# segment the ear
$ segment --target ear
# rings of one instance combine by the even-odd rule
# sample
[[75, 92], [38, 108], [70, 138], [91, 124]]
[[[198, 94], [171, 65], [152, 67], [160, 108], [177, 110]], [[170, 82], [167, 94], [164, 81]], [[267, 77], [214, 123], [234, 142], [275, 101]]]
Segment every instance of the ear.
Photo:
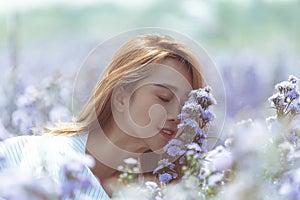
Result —
[[124, 86], [119, 86], [115, 88], [112, 97], [112, 102], [114, 107], [116, 111], [120, 112], [124, 112], [128, 104], [127, 105], [128, 97], [128, 92], [122, 87]]

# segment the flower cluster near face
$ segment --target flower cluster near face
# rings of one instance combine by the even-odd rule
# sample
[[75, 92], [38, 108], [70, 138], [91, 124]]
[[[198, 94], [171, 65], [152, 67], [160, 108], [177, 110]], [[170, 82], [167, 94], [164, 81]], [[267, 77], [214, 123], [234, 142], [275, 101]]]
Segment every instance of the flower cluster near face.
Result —
[[216, 104], [216, 101], [212, 95], [210, 86], [203, 89], [193, 90], [189, 93], [189, 97], [183, 106], [181, 114], [177, 117], [182, 121], [177, 127], [182, 131], [179, 137], [171, 140], [169, 142], [164, 148], [165, 152], [171, 157], [175, 157], [182, 156], [186, 154], [189, 148], [189, 144], [198, 144], [198, 152], [203, 153], [207, 152], [206, 146], [207, 140], [207, 136], [205, 132], [214, 118], [214, 114], [210, 110], [210, 106]]
[[158, 191], [162, 192], [153, 196], [157, 199], [169, 199], [168, 195], [166, 191], [170, 189], [174, 181], [177, 182], [176, 187], [189, 189], [191, 194], [183, 193], [193, 199], [204, 198], [215, 194], [223, 184], [229, 180], [230, 170], [232, 163], [231, 153], [223, 146], [219, 146], [208, 152], [206, 145], [208, 138], [206, 132], [215, 116], [213, 114], [210, 110], [211, 106], [216, 104], [216, 101], [212, 95], [210, 86], [205, 88], [191, 91], [188, 99], [183, 106], [181, 114], [178, 116], [181, 122], [177, 127], [182, 131], [178, 138], [170, 140], [164, 148], [166, 153], [165, 158], [158, 162], [158, 166], [152, 173], [157, 175], [157, 180], [161, 183], [161, 187]]
[[199, 184], [206, 188], [206, 181], [203, 177], [207, 178], [212, 172], [208, 172], [204, 176], [200, 170], [205, 164], [205, 158], [208, 152], [206, 147], [207, 141], [207, 136], [206, 131], [214, 118], [213, 114], [210, 110], [210, 106], [211, 106], [217, 103], [211, 93], [211, 88], [207, 86], [203, 89], [193, 90], [189, 93], [189, 97], [183, 106], [181, 114], [177, 117], [182, 121], [177, 127], [182, 131], [178, 138], [170, 140], [164, 148], [166, 154], [166, 160], [175, 164], [162, 167], [162, 163], [158, 163], [158, 167], [153, 173], [158, 175], [160, 182], [166, 183], [179, 178], [187, 179], [191, 176], [199, 177]]
[[[155, 185], [152, 194], [147, 196], [149, 190], [145, 190], [146, 186], [139, 186], [139, 191], [143, 191], [145, 199], [157, 199], [161, 200], [176, 199], [223, 199], [228, 200], [237, 199], [286, 199], [293, 200], [300, 199], [300, 129], [299, 94], [296, 77], [290, 76], [288, 80], [277, 84], [275, 88], [279, 92], [268, 99], [274, 109], [275, 107], [276, 115], [267, 119], [267, 124], [265, 119], [253, 119], [243, 120], [237, 123], [232, 124], [228, 124], [229, 129], [227, 135], [223, 141], [224, 145], [217, 146], [211, 150], [206, 150], [204, 141], [208, 139], [206, 132], [208, 126], [211, 122], [209, 117], [202, 116], [204, 108], [196, 103], [192, 105], [193, 99], [189, 99], [186, 103], [180, 116], [182, 123], [179, 125], [182, 130], [182, 134], [177, 138], [169, 141], [165, 148], [167, 156], [158, 163], [158, 167], [154, 170], [154, 174], [157, 174], [157, 181], [160, 185], [153, 182], [146, 182], [146, 184]], [[202, 101], [203, 105], [213, 105], [212, 101], [206, 99]], [[203, 91], [198, 93], [205, 97], [210, 95], [203, 95]], [[277, 98], [279, 95], [281, 100]], [[122, 199], [130, 199], [126, 197]]]

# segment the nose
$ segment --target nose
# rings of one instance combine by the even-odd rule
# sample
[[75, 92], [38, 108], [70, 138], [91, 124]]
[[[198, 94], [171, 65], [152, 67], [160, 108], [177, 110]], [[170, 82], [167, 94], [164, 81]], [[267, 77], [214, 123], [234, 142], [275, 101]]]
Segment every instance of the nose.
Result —
[[182, 112], [181, 111], [182, 106], [178, 103], [177, 105], [174, 105], [170, 108], [168, 110], [167, 120], [175, 123], [176, 125], [180, 123], [180, 119], [178, 119], [178, 115]]

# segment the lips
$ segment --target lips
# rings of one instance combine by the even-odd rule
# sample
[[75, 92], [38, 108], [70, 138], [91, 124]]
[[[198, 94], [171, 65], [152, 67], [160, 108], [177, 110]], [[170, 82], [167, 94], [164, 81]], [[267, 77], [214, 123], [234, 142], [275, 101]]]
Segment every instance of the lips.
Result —
[[162, 128], [159, 133], [163, 136], [168, 139], [172, 139], [175, 135], [176, 133], [173, 129], [167, 128]]

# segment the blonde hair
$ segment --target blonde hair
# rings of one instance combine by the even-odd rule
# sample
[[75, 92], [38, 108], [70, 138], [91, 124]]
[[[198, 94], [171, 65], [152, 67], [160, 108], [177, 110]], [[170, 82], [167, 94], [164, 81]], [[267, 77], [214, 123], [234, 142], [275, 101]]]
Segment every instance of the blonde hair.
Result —
[[[124, 44], [115, 54], [99, 82], [98, 82], [89, 99], [74, 122], [57, 123], [55, 127], [45, 129], [54, 134], [60, 134], [73, 135], [88, 131], [97, 127], [99, 127], [95, 125], [100, 124], [101, 128], [112, 116], [111, 105], [111, 99], [114, 88], [119, 84], [127, 86], [145, 78], [149, 74], [149, 70], [146, 66], [151, 63], [157, 63], [161, 62], [168, 57], [178, 59], [186, 64], [190, 69], [192, 77], [192, 85], [193, 89], [199, 88], [204, 86], [204, 82], [200, 67], [196, 57], [192, 51], [187, 48], [184, 44], [174, 41], [171, 37], [152, 34], [146, 34], [137, 36]], [[96, 117], [92, 114], [96, 113]]]

